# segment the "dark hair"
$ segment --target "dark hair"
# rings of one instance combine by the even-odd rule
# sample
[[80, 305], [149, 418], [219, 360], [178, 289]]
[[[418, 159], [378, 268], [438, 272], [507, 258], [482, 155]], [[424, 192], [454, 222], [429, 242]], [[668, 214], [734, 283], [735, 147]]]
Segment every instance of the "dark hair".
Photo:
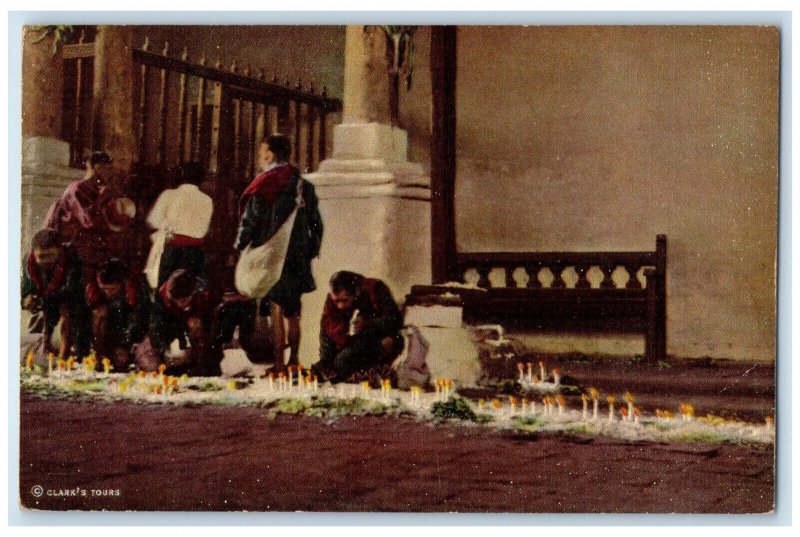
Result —
[[53, 229], [45, 228], [36, 233], [31, 240], [32, 249], [42, 248], [61, 247], [63, 242], [62, 238], [59, 232]]
[[100, 164], [110, 164], [112, 161], [111, 157], [104, 151], [94, 151], [91, 155], [86, 158], [86, 162], [93, 166]]
[[178, 269], [170, 275], [169, 284], [169, 290], [170, 296], [174, 299], [180, 299], [188, 297], [195, 293], [197, 289], [197, 279], [190, 273], [184, 269]]
[[287, 135], [279, 134], [273, 134], [264, 139], [262, 143], [266, 143], [278, 162], [288, 161], [291, 155], [291, 143]]
[[122, 283], [126, 280], [128, 273], [127, 267], [125, 263], [119, 259], [113, 258], [105, 262], [100, 268], [98, 272], [98, 278], [102, 284], [118, 284]]
[[343, 291], [352, 296], [357, 296], [359, 290], [363, 279], [363, 275], [348, 271], [340, 271], [333, 274], [330, 279], [330, 285], [331, 289], [335, 294]]
[[193, 161], [191, 162], [186, 162], [181, 165], [179, 169], [179, 176], [181, 184], [186, 184], [199, 185], [205, 179], [205, 171], [201, 162]]

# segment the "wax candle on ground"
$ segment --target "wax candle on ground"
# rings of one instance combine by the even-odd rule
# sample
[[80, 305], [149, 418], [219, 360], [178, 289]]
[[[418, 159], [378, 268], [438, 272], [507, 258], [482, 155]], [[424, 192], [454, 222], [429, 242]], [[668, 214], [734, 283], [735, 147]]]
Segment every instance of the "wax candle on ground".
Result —
[[633, 407], [633, 415], [634, 423], [639, 423], [639, 419], [641, 414], [639, 408], [637, 407]]
[[518, 380], [521, 384], [524, 380], [524, 366], [522, 362], [518, 362], [517, 364], [518, 374], [519, 372]]
[[526, 398], [522, 398], [521, 405], [521, 410], [524, 414], [528, 412], [529, 400]]
[[109, 358], [105, 357], [104, 357], [102, 361], [102, 364], [104, 368], [104, 374], [109, 375], [110, 373], [111, 366], [111, 362]]
[[586, 421], [588, 417], [588, 403], [589, 397], [586, 393], [582, 393], [581, 395], [582, 405], [582, 421]]
[[26, 357], [26, 367], [29, 372], [33, 372], [34, 358], [34, 354], [33, 350], [29, 350]]
[[546, 372], [545, 365], [544, 361], [540, 361], [539, 364], [541, 381], [544, 382], [546, 379]]
[[614, 409], [615, 397], [611, 395], [609, 395], [608, 397], [607, 395], [608, 409], [608, 418], [609, 422], [613, 422], [614, 420]]
[[554, 383], [557, 386], [561, 385], [560, 384], [560, 377], [561, 377], [560, 373], [560, 369], [556, 368], [553, 369]]
[[509, 401], [511, 409], [511, 413], [513, 416], [516, 412], [516, 408], [517, 402], [516, 397], [512, 396], [509, 396]]
[[52, 375], [53, 371], [53, 367], [55, 360], [55, 355], [51, 352], [49, 353], [48, 354], [48, 375]]
[[623, 406], [619, 406], [619, 412], [623, 421], [627, 421], [629, 419], [629, 415], [627, 407]]
[[483, 399], [479, 399], [478, 402], [478, 410], [481, 411], [483, 410], [485, 404], [485, 400]]
[[526, 363], [527, 371], [527, 379], [528, 383], [532, 383], [532, 366], [533, 366], [532, 362], [528, 362]]
[[558, 405], [559, 409], [559, 415], [562, 415], [565, 407], [566, 402], [564, 397], [561, 393], [556, 396], [556, 401]]
[[590, 387], [589, 392], [590, 396], [593, 401], [593, 413], [592, 417], [595, 421], [598, 417], [599, 409], [599, 403], [600, 391], [593, 387]]
[[632, 420], [633, 418], [633, 407], [634, 397], [630, 392], [626, 391], [624, 395], [624, 398], [627, 403], [627, 419]]
[[765, 427], [769, 429], [775, 428], [774, 427], [774, 417], [770, 416], [766, 416], [765, 419]]

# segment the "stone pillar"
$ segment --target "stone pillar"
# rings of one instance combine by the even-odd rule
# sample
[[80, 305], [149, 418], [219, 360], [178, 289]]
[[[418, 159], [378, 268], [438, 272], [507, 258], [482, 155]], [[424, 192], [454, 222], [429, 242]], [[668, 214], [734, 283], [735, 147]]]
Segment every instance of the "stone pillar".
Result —
[[27, 137], [46, 137], [59, 140], [62, 136], [63, 62], [60, 53], [53, 55], [53, 37], [49, 36], [39, 43], [34, 43], [41, 33], [29, 25], [24, 28], [22, 55], [22, 136]]
[[131, 26], [98, 26], [95, 44], [93, 103], [92, 123], [93, 129], [93, 149], [105, 149], [114, 159], [118, 167], [123, 170], [128, 170], [131, 163], [137, 160], [136, 145], [136, 127], [134, 123], [134, 98], [137, 85], [137, 73], [132, 57], [133, 31]]
[[343, 123], [334, 127], [333, 156], [320, 163], [318, 171], [304, 176], [316, 186], [324, 227], [322, 250], [313, 267], [318, 290], [303, 298], [301, 360], [305, 366], [318, 360], [318, 338], [320, 317], [328, 289], [328, 280], [335, 271], [347, 269], [384, 280], [390, 287], [397, 301], [401, 302], [413, 284], [431, 282], [430, 227], [430, 182], [421, 165], [407, 161], [407, 132], [389, 124], [389, 81], [385, 61], [385, 41], [379, 30], [364, 32], [363, 26], [349, 26], [346, 31]]
[[386, 124], [390, 124], [389, 89], [389, 80], [385, 58], [386, 50], [385, 39], [381, 30], [373, 27], [365, 30], [363, 25], [351, 25], [346, 27], [344, 84], [343, 101], [343, 124], [376, 122]]

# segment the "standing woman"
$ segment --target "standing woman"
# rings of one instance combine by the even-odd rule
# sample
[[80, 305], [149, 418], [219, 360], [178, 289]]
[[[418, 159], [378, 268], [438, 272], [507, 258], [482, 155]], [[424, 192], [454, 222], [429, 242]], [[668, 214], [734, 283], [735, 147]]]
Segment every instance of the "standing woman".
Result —
[[[259, 150], [259, 157], [263, 170], [244, 191], [240, 201], [240, 211], [241, 217], [235, 247], [239, 252], [247, 246], [258, 247], [271, 238], [287, 220], [296, 207], [298, 208], [290, 238], [287, 254], [279, 280], [267, 294], [262, 304], [262, 315], [268, 300], [273, 329], [272, 340], [274, 352], [274, 372], [281, 372], [285, 366], [283, 358], [288, 334], [288, 346], [290, 350], [289, 365], [297, 365], [300, 336], [301, 295], [316, 290], [311, 268], [311, 260], [319, 255], [323, 231], [323, 226], [313, 185], [301, 179], [299, 170], [288, 162], [291, 154], [291, 144], [287, 135], [273, 134], [262, 141]], [[300, 195], [302, 199], [298, 199], [298, 184], [301, 180]]]

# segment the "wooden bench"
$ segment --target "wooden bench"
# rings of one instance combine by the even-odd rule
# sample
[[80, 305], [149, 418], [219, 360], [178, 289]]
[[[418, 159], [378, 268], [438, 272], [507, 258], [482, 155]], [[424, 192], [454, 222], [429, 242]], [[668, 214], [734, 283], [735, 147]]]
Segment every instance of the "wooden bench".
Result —
[[[467, 324], [498, 323], [512, 329], [580, 333], [642, 333], [645, 337], [645, 357], [653, 364], [666, 358], [666, 266], [667, 240], [665, 235], [657, 235], [655, 251], [633, 252], [569, 252], [519, 253], [503, 252], [457, 253], [452, 280], [467, 284], [470, 275], [477, 288], [436, 285], [414, 285], [406, 299], [406, 305], [423, 304], [446, 293], [458, 295], [463, 306], [463, 319]], [[598, 285], [593, 286], [586, 274], [593, 266], [604, 274]], [[626, 283], [619, 287], [611, 276], [617, 270], [623, 270], [629, 275]], [[578, 277], [574, 286], [568, 286], [563, 274], [571, 266]], [[541, 282], [543, 269], [548, 269], [554, 277], [548, 287]], [[505, 285], [493, 285], [492, 279], [497, 280], [498, 271], [504, 274], [500, 278]], [[643, 287], [637, 275], [641, 270], [646, 281]]]

